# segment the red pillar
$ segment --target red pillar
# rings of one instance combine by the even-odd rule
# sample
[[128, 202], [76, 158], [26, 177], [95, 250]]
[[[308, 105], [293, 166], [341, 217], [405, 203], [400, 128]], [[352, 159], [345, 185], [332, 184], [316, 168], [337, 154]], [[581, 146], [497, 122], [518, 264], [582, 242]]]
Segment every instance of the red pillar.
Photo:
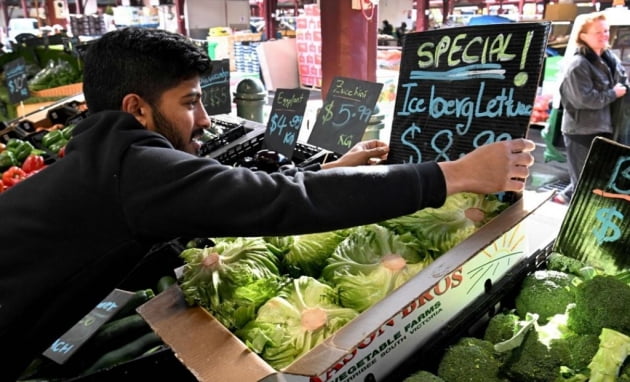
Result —
[[186, 25], [185, 20], [185, 11], [184, 7], [185, 3], [185, 0], [175, 0], [175, 12], [177, 19], [177, 25], [178, 33], [182, 34], [183, 35], [187, 35]]
[[376, 81], [377, 17], [377, 6], [371, 10], [352, 10], [352, 1], [348, 0], [341, 1], [335, 0], [320, 0], [322, 35], [322, 95], [326, 95], [332, 79], [336, 76], [340, 76], [370, 81]]
[[264, 3], [264, 13], [265, 27], [264, 31], [266, 35], [267, 40], [275, 39], [277, 30], [275, 16], [278, 0], [264, 0], [263, 5]]

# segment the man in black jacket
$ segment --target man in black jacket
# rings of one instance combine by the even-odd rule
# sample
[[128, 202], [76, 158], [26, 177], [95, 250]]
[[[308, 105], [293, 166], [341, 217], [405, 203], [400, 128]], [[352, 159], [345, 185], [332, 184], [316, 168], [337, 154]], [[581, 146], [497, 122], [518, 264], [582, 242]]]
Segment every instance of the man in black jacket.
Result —
[[322, 170], [270, 174], [222, 165], [215, 160], [197, 156], [197, 139], [210, 122], [201, 102], [200, 75], [211, 65], [207, 56], [183, 36], [163, 31], [131, 28], [108, 33], [91, 45], [84, 61], [84, 95], [91, 115], [76, 126], [63, 158], [0, 194], [0, 212], [3, 224], [0, 230], [0, 337], [5, 351], [0, 368], [0, 380], [14, 380], [34, 356], [42, 352], [117, 286], [154, 244], [180, 237], [210, 237], [297, 234], [331, 230], [382, 221], [427, 207], [440, 207], [448, 194], [464, 191], [483, 193], [522, 190], [532, 161], [533, 142], [521, 139], [486, 145], [453, 162], [359, 166], [387, 154], [387, 145], [374, 141], [362, 143], [335, 162], [323, 166]]

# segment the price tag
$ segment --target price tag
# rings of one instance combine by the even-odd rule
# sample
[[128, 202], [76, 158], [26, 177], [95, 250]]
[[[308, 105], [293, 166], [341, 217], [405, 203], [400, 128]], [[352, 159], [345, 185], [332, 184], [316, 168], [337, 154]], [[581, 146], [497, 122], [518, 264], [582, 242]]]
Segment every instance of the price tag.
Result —
[[6, 85], [8, 89], [10, 102], [15, 104], [29, 97], [30, 93], [27, 84], [27, 80], [26, 65], [23, 57], [20, 57], [4, 65], [4, 73]]
[[550, 27], [549, 22], [533, 23], [506, 24], [474, 26], [444, 29], [406, 34], [402, 54], [388, 158], [389, 163], [412, 163], [453, 160], [487, 143], [525, 137], [536, 94]]
[[227, 58], [222, 60], [212, 60], [212, 66], [208, 72], [201, 77], [201, 101], [206, 109], [207, 115], [226, 114], [232, 112], [232, 99], [230, 96], [230, 62]]
[[309, 138], [308, 143], [343, 155], [355, 144], [361, 140], [384, 84], [342, 77], [335, 77], [332, 82], [317, 118]]
[[44, 351], [43, 355], [59, 364], [63, 364], [88, 340], [97, 332], [100, 327], [104, 324], [117, 312], [133, 297], [134, 293], [118, 289], [114, 289], [110, 294], [76, 324], [52, 344], [49, 348]]
[[278, 88], [275, 93], [274, 98], [265, 133], [264, 143], [266, 148], [284, 154], [286, 157], [291, 158], [295, 147], [304, 116], [310, 92], [306, 89], [284, 89]]

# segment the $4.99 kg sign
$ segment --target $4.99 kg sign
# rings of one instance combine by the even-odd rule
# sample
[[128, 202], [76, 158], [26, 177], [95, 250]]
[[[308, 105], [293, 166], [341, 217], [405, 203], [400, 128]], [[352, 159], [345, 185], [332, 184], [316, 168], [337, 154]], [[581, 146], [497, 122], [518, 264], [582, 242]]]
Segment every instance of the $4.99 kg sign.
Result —
[[231, 112], [230, 81], [229, 59], [222, 60], [213, 60], [209, 72], [202, 76], [200, 85], [202, 90], [202, 102], [208, 115], [226, 114]]
[[511, 24], [472, 26], [406, 34], [402, 56], [388, 158], [389, 163], [414, 163], [453, 160], [484, 144], [526, 136], [538, 84], [550, 27], [549, 23], [509, 23]]
[[274, 98], [264, 138], [265, 147], [283, 154], [287, 157], [291, 158], [294, 150], [302, 123], [306, 107], [310, 92], [305, 89], [277, 89]]
[[5, 79], [9, 93], [9, 100], [13, 103], [17, 103], [29, 97], [30, 94], [27, 85], [27, 76], [25, 63], [24, 59], [21, 57], [8, 63], [4, 67], [4, 71]]
[[336, 77], [332, 81], [325, 100], [316, 120], [308, 141], [312, 145], [327, 149], [340, 154], [344, 154], [355, 144], [361, 140], [384, 84], [348, 78]]

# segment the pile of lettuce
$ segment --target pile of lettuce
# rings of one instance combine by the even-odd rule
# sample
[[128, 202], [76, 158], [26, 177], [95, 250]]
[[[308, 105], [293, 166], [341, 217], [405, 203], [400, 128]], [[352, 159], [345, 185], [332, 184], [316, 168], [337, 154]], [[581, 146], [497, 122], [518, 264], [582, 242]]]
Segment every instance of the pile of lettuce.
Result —
[[468, 237], [507, 207], [509, 203], [500, 201], [496, 196], [462, 193], [449, 196], [443, 207], [422, 210], [410, 215], [373, 224], [328, 232], [288, 236], [241, 238], [219, 238], [191, 242], [206, 244], [189, 247], [180, 254], [185, 264], [179, 283], [188, 304], [202, 306], [272, 366], [280, 370], [319, 344], [359, 314], [387, 296], [421, 271], [438, 257]]

